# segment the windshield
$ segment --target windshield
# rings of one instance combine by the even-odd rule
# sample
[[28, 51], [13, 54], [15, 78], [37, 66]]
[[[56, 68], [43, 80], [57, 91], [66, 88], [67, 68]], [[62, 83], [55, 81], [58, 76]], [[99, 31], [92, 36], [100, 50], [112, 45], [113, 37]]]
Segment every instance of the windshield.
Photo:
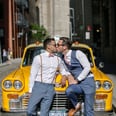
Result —
[[[26, 52], [25, 57], [23, 62], [23, 66], [30, 66], [32, 64], [33, 60], [33, 59], [35, 56], [40, 54], [44, 52], [45, 51], [43, 47], [32, 47], [34, 48], [29, 48]], [[79, 50], [83, 51], [86, 55], [91, 65], [92, 67], [93, 65], [91, 55], [89, 50], [85, 48], [77, 47], [72, 47], [72, 50]], [[59, 54], [58, 56], [60, 56]]]
[[23, 66], [30, 66], [32, 64], [33, 60], [33, 59], [35, 56], [40, 54], [44, 52], [45, 51], [43, 47], [32, 47], [34, 48], [29, 48], [26, 52], [23, 62]]

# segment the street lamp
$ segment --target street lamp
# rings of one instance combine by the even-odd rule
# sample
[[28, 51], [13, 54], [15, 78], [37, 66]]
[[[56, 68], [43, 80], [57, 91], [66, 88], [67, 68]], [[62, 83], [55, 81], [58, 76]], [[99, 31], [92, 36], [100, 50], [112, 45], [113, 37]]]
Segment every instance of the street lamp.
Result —
[[72, 24], [73, 34], [75, 34], [75, 15], [74, 8], [70, 8], [70, 19], [72, 19]]
[[70, 29], [70, 36], [72, 42], [72, 23], [70, 21], [69, 25]]
[[82, 0], [82, 15], [83, 27], [83, 38], [85, 38], [85, 4], [84, 6], [85, 2], [86, 1]]

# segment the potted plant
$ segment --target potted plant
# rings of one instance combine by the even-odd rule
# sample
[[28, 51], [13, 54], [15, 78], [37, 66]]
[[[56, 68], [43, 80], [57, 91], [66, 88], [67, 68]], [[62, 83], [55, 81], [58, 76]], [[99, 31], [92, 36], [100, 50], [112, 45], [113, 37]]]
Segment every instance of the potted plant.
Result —
[[43, 27], [45, 26], [40, 26], [37, 24], [31, 24], [30, 26], [29, 39], [29, 43], [38, 42], [36, 41], [42, 42], [48, 35], [47, 30]]

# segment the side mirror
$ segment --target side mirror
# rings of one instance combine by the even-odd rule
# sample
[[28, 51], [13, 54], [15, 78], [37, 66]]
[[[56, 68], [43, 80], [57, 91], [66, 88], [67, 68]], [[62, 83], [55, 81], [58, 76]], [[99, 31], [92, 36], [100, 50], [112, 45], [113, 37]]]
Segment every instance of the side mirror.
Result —
[[104, 62], [100, 62], [99, 64], [99, 68], [102, 68], [100, 69], [104, 68]]

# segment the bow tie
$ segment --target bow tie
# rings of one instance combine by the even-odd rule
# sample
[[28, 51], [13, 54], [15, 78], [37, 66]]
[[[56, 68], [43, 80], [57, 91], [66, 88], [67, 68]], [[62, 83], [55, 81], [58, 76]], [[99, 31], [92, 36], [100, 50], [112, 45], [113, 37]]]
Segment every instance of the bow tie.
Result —
[[51, 54], [50, 52], [49, 57], [54, 57], [54, 54]]

